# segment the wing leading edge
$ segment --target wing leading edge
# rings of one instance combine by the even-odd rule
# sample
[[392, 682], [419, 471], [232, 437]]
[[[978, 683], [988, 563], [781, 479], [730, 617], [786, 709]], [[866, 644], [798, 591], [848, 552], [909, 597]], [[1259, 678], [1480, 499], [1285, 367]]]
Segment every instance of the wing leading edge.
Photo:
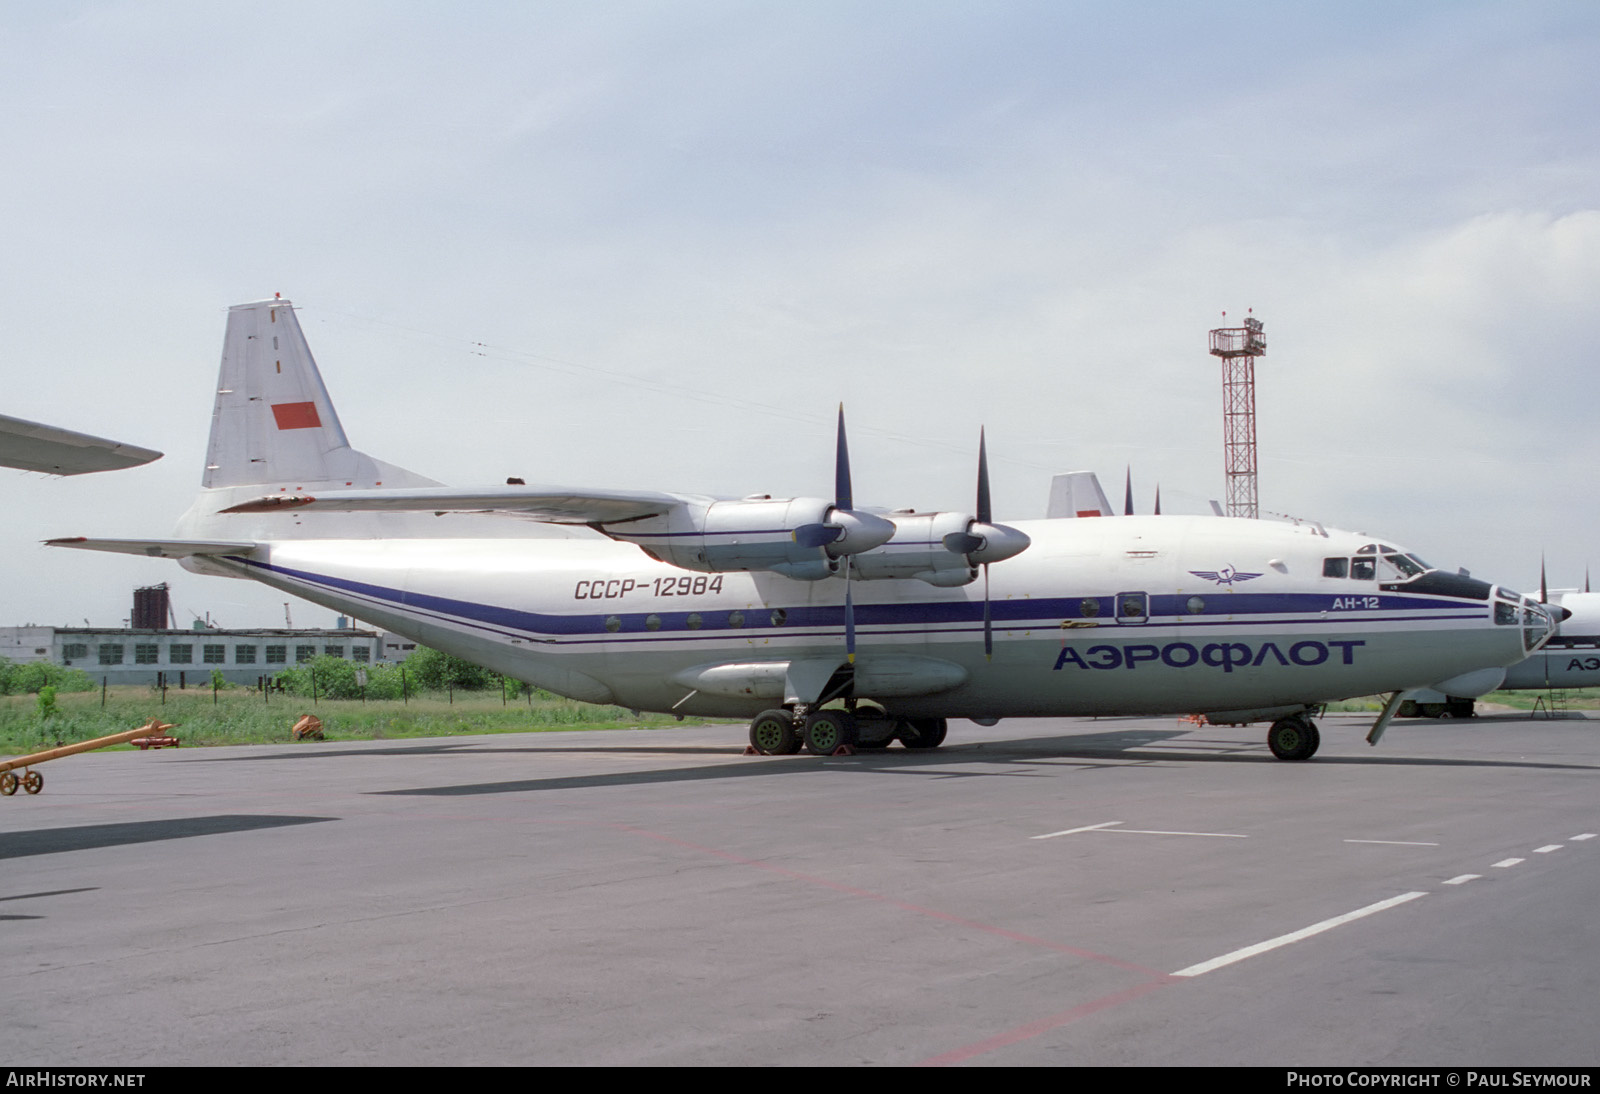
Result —
[[508, 486], [489, 488], [413, 488], [325, 492], [314, 495], [269, 495], [223, 509], [222, 513], [262, 513], [282, 510], [456, 512], [502, 512], [522, 514], [555, 523], [611, 523], [657, 516], [696, 499], [664, 493], [584, 490], [547, 486]]

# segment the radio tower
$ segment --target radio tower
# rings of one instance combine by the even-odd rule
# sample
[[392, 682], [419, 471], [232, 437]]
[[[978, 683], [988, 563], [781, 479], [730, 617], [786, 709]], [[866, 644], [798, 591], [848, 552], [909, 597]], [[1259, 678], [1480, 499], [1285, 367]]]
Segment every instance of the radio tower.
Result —
[[1259, 518], [1257, 471], [1257, 443], [1255, 419], [1255, 358], [1264, 356], [1266, 348], [1262, 322], [1252, 317], [1246, 319], [1243, 327], [1210, 330], [1210, 354], [1222, 358], [1223, 403], [1227, 514], [1232, 517]]

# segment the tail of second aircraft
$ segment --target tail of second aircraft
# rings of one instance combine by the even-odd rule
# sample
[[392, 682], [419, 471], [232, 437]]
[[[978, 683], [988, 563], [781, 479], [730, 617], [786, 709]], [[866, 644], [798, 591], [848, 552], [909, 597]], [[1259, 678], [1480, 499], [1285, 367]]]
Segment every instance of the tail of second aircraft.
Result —
[[383, 487], [437, 486], [438, 482], [375, 459], [350, 446], [289, 300], [275, 299], [233, 306], [229, 312], [201, 494], [181, 525], [181, 534], [206, 538], [300, 538], [339, 535], [366, 536], [383, 534], [384, 522], [375, 514], [318, 514], [315, 520], [221, 516], [220, 510], [240, 501], [265, 495]]

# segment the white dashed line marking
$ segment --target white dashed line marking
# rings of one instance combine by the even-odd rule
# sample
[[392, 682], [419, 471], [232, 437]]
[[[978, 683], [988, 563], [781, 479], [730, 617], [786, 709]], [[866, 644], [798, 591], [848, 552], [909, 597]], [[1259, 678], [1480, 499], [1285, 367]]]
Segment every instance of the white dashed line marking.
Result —
[[1052, 838], [1065, 835], [1104, 829], [1125, 823], [1120, 821], [1112, 821], [1098, 824], [1033, 836], [1028, 838], [1036, 840]]
[[1194, 977], [1257, 955], [1319, 934], [1344, 924], [1428, 895], [1424, 892], [1413, 891], [1312, 925], [1297, 931], [1247, 947], [1171, 973], [1174, 977]]
[[1445, 881], [1441, 884], [1448, 885], [1460, 885], [1472, 880], [1479, 879], [1482, 875], [1472, 874], [1463, 874]]
[[1534, 849], [1533, 853], [1544, 854], [1556, 851], [1562, 848], [1562, 844], [1550, 844]]
[[1522, 858], [1514, 858], [1516, 857], [1502, 860], [1493, 864], [1491, 868], [1508, 868], [1526, 861]]
[[1139, 830], [1118, 827], [1126, 822], [1112, 821], [1099, 824], [1028, 837], [1035, 840], [1052, 838], [1065, 835], [1089, 832], [1099, 832], [1177, 836], [1194, 836], [1224, 838], [1249, 838], [1242, 834], [1185, 831]]
[[1583, 833], [1570, 837], [1572, 842], [1583, 841], [1595, 838], [1596, 834], [1594, 833]]
[[1437, 847], [1439, 843], [1413, 841], [1379, 840], [1345, 839], [1344, 843], [1414, 846]]

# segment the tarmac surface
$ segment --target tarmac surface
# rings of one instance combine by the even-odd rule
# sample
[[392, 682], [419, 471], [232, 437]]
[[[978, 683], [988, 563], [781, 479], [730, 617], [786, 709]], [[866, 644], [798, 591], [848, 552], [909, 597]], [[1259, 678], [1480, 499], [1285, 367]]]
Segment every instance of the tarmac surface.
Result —
[[1596, 1066], [1600, 1055], [1600, 720], [1488, 717], [1456, 722], [1398, 721], [1377, 749], [1362, 739], [1370, 716], [1328, 715], [1318, 757], [1299, 765], [1272, 760], [1261, 728], [1197, 727], [1168, 718], [952, 723], [948, 745], [932, 754], [893, 749], [838, 758], [742, 756], [742, 726], [87, 754], [43, 764], [44, 793], [0, 800], [0, 1061], [9, 1066], [246, 1064], [1061, 1065]]

